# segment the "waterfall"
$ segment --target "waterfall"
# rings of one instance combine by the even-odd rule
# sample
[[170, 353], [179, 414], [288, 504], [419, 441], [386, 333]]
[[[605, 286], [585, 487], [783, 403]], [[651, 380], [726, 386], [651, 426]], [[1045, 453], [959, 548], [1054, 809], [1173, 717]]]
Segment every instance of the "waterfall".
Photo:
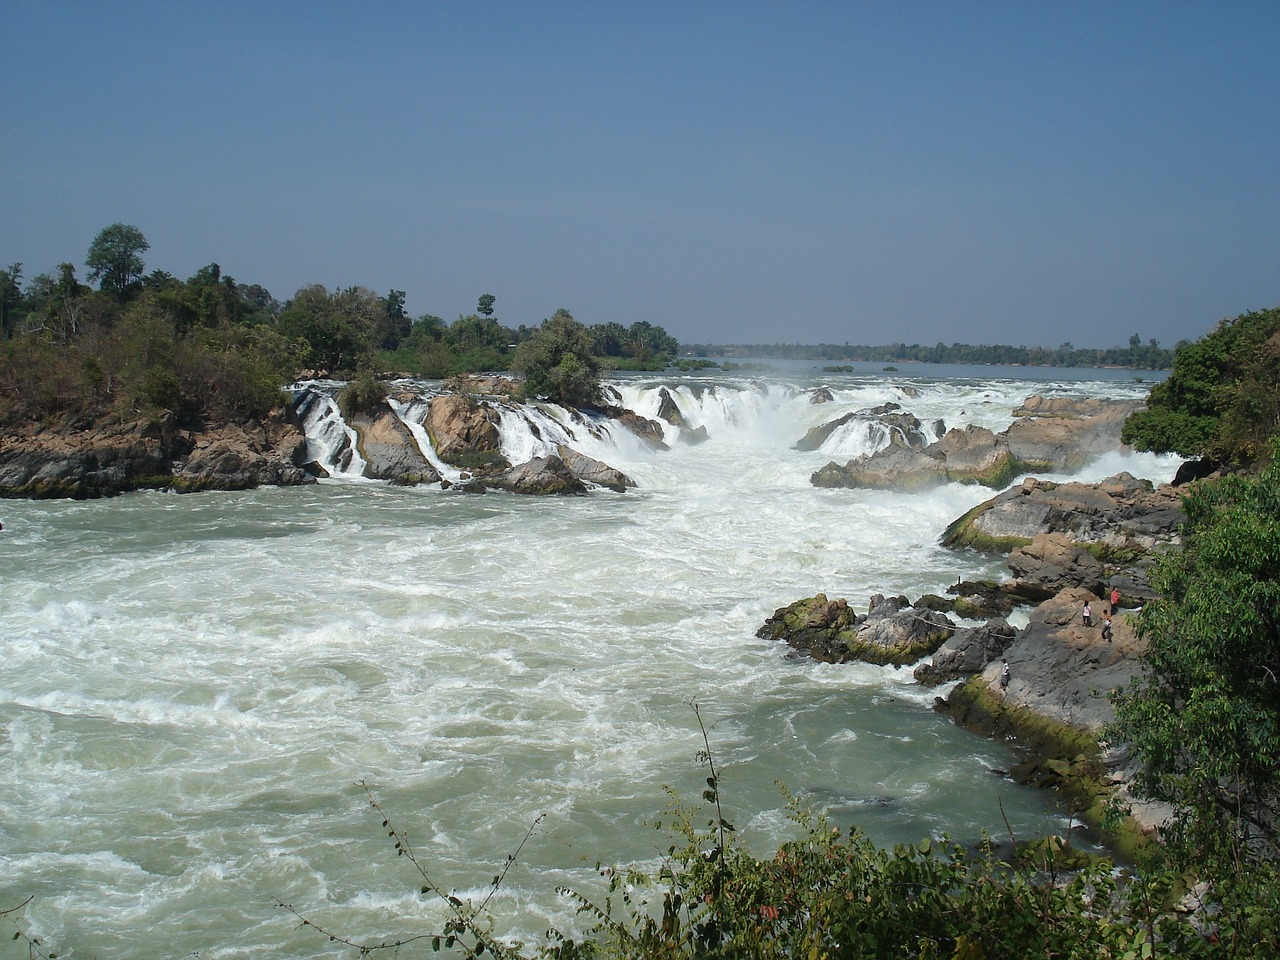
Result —
[[362, 478], [367, 464], [359, 452], [356, 432], [344, 421], [333, 397], [314, 386], [305, 387], [295, 402], [295, 410], [299, 418], [307, 444], [307, 462], [319, 464], [330, 476]]

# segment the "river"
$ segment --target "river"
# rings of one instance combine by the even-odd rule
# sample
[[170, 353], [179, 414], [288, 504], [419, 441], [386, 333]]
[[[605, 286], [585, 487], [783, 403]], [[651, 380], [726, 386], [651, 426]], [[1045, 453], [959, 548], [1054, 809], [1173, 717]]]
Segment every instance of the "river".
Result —
[[[627, 376], [611, 381], [631, 408], [654, 417], [663, 384], [710, 440], [655, 452], [628, 435], [578, 436], [576, 447], [632, 476], [637, 488], [565, 499], [469, 494], [335, 476], [312, 487], [187, 495], [141, 493], [100, 501], [0, 501], [0, 645], [4, 667], [0, 685], [0, 910], [33, 898], [16, 920], [65, 958], [354, 956], [275, 905], [281, 900], [326, 927], [358, 939], [410, 935], [439, 925], [440, 905], [426, 899], [356, 782], [366, 782], [439, 884], [477, 899], [538, 818], [545, 814], [488, 906], [502, 934], [536, 941], [544, 929], [576, 922], [557, 885], [591, 890], [597, 862], [656, 864], [668, 841], [652, 827], [669, 803], [664, 786], [695, 806], [705, 785], [696, 701], [722, 774], [722, 802], [745, 841], [763, 853], [791, 834], [781, 785], [885, 845], [944, 833], [963, 843], [1013, 829], [1023, 839], [1068, 827], [1052, 796], [1008, 781], [1009, 748], [965, 733], [929, 710], [937, 691], [916, 686], [908, 669], [813, 664], [754, 634], [773, 609], [821, 591], [863, 610], [870, 595], [941, 592], [958, 578], [1001, 576], [1001, 562], [938, 547], [942, 528], [993, 491], [956, 485], [917, 495], [814, 488], [811, 472], [884, 441], [868, 430], [839, 432], [817, 453], [791, 449], [812, 425], [891, 400], [927, 422], [1008, 427], [1014, 407], [1032, 392], [1141, 398], [1149, 385], [1114, 371], [937, 370], [829, 372], [796, 363], [785, 371]], [[1114, 454], [1080, 474], [1094, 480], [1122, 470], [1164, 482], [1178, 463], [1165, 457]], [[506, 424], [509, 450], [536, 450], [538, 436]], [[807, 390], [822, 382], [835, 401], [814, 406]], [[0, 929], [1, 957], [26, 954]]]

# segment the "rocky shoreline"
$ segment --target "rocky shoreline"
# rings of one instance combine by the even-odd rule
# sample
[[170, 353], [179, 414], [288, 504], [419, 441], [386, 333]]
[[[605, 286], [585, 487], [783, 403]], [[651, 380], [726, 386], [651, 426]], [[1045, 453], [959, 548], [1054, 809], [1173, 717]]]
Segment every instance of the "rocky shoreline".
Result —
[[[984, 502], [951, 525], [943, 536], [944, 546], [1005, 553], [1011, 577], [998, 582], [959, 582], [945, 596], [926, 595], [917, 599], [871, 597], [866, 614], [854, 614], [847, 601], [819, 594], [778, 609], [757, 632], [760, 637], [784, 641], [800, 654], [833, 663], [855, 661], [914, 667], [916, 682], [930, 686], [955, 685], [935, 700], [935, 708], [975, 733], [1016, 743], [1023, 758], [1008, 774], [1017, 780], [1058, 790], [1081, 821], [1102, 830], [1109, 801], [1117, 794], [1131, 806], [1128, 823], [1107, 829], [1113, 846], [1123, 852], [1155, 830], [1169, 815], [1160, 805], [1138, 803], [1126, 792], [1134, 770], [1126, 751], [1099, 742], [1103, 730], [1114, 717], [1109, 695], [1137, 677], [1145, 647], [1132, 628], [1131, 613], [1153, 594], [1146, 574], [1155, 553], [1179, 544], [1180, 489], [1119, 474], [1096, 484], [1053, 484], [1031, 479]], [[1017, 608], [1028, 610], [1026, 627], [1013, 628], [1005, 617]], [[1120, 609], [1111, 616], [1111, 590], [1118, 591]], [[1087, 602], [1094, 614], [1087, 627], [1081, 615]], [[986, 621], [962, 626], [945, 613], [966, 621]], [[1001, 682], [1006, 661], [1009, 679]]]
[[[308, 442], [302, 425], [318, 406], [332, 407], [331, 398], [316, 387], [298, 386], [291, 400], [263, 420], [182, 426], [169, 412], [134, 420], [113, 416], [86, 423], [32, 423], [8, 428], [0, 442], [0, 497], [92, 499], [145, 489], [169, 490], [180, 493], [308, 484], [330, 474]], [[636, 485], [623, 473], [560, 443], [553, 454], [513, 465], [499, 452], [501, 409], [515, 410], [514, 383], [506, 378], [457, 378], [431, 399], [423, 425], [438, 458], [456, 469], [454, 480], [444, 478], [422, 450], [406, 423], [388, 401], [409, 402], [423, 398], [403, 392], [349, 418], [355, 443], [337, 454], [348, 464], [357, 453], [364, 463], [363, 477], [406, 485], [433, 483], [467, 493], [501, 490], [519, 494], [579, 495], [597, 487], [622, 492]], [[664, 446], [662, 425], [615, 406], [577, 412], [581, 427], [589, 432], [600, 429], [590, 418], [609, 419], [656, 447]]]

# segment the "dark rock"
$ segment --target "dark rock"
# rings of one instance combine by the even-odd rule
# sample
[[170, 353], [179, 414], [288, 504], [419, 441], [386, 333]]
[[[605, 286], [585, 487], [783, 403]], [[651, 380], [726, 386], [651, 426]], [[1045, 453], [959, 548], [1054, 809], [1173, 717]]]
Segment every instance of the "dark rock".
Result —
[[815, 390], [811, 393], [809, 403], [812, 405], [829, 402], [833, 402], [834, 398], [829, 388], [822, 387]]
[[916, 667], [914, 675], [918, 682], [928, 685], [936, 685], [980, 672], [990, 663], [1003, 654], [1016, 638], [1018, 632], [1002, 618], [993, 618], [982, 626], [960, 629], [935, 652], [930, 662]]
[[1034, 600], [1046, 600], [1068, 587], [1081, 587], [1099, 595], [1104, 592], [1104, 565], [1091, 554], [1078, 546], [1070, 536], [1062, 533], [1042, 533], [1035, 536], [1030, 543], [1011, 552], [1007, 564], [1017, 580], [1011, 591], [1021, 597]]
[[609, 465], [589, 457], [561, 443], [557, 448], [557, 454], [573, 474], [580, 480], [620, 492], [637, 485], [632, 479]]
[[549, 495], [573, 495], [584, 494], [588, 491], [583, 483], [557, 455], [537, 458], [509, 469], [499, 474], [482, 478], [485, 486], [522, 494]]
[[688, 426], [688, 422], [677, 404], [665, 386], [659, 389], [660, 405], [657, 413], [657, 417], [677, 427], [684, 428]]

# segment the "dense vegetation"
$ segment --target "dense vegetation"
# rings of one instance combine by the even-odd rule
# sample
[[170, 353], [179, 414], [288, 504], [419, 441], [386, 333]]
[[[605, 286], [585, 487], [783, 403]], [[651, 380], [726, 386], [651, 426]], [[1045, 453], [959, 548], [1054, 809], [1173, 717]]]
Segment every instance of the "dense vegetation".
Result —
[[1202, 458], [1237, 468], [1264, 460], [1269, 439], [1280, 431], [1280, 307], [1223, 320], [1206, 337], [1178, 349], [1169, 378], [1153, 387], [1145, 411], [1135, 414], [1126, 423], [1121, 439], [1138, 449], [1174, 453], [1190, 458]]
[[187, 423], [259, 417], [280, 403], [280, 388], [304, 371], [340, 377], [388, 371], [433, 378], [474, 371], [506, 371], [518, 363], [538, 395], [584, 403], [596, 397], [601, 369], [664, 369], [678, 352], [679, 344], [660, 327], [644, 322], [583, 327], [562, 310], [537, 328], [503, 326], [494, 315], [495, 296], [479, 296], [476, 313], [448, 323], [428, 313], [415, 320], [405, 310], [405, 292], [393, 289], [382, 297], [359, 285], [331, 290], [319, 284], [304, 287], [282, 303], [260, 285], [238, 283], [214, 262], [184, 281], [160, 269], [146, 274], [143, 256], [150, 246], [138, 228], [118, 222], [102, 230], [90, 245], [84, 262], [97, 289], [79, 280], [72, 262], [23, 283], [23, 264], [15, 263], [0, 273], [0, 422], [67, 420], [84, 423], [107, 414], [138, 415], [166, 409]]

